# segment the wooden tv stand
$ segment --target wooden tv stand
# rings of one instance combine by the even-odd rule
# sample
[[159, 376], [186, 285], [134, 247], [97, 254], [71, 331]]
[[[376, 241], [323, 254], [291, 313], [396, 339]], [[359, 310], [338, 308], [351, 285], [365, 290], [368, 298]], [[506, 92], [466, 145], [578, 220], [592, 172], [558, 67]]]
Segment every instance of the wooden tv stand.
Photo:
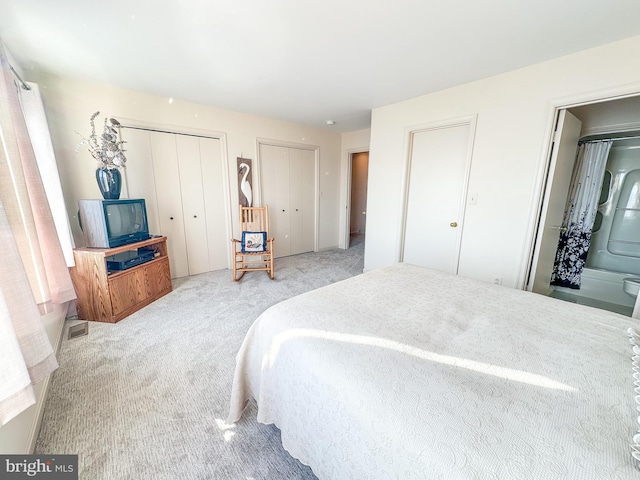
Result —
[[[76, 304], [79, 319], [115, 323], [172, 291], [171, 277], [166, 243], [167, 237], [161, 236], [111, 249], [93, 248], [74, 248], [75, 265], [70, 271], [77, 296]], [[124, 270], [108, 272], [105, 257], [112, 255], [138, 249], [142, 247], [146, 247], [155, 250], [155, 259]]]

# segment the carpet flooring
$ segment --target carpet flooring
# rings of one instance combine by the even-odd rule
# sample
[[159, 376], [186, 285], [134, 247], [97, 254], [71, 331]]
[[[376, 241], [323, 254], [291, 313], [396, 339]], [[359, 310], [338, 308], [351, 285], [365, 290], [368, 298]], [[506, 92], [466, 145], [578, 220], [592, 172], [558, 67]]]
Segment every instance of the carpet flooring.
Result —
[[[281, 446], [279, 430], [273, 426], [256, 423], [256, 404], [251, 403], [240, 421], [232, 426], [226, 424], [236, 353], [250, 325], [269, 306], [295, 295], [362, 273], [364, 244], [357, 243], [347, 250], [336, 249], [276, 259], [276, 280], [271, 281], [265, 272], [248, 273], [240, 282], [233, 283], [229, 269], [174, 280], [174, 291], [116, 324], [89, 322], [89, 335], [68, 340], [65, 336], [58, 355], [59, 369], [54, 373], [35, 454], [79, 454], [79, 478], [84, 480], [121, 479], [239, 479], [246, 480], [279, 479], [316, 479], [312, 471], [290, 456]], [[78, 322], [68, 319], [65, 329]]]

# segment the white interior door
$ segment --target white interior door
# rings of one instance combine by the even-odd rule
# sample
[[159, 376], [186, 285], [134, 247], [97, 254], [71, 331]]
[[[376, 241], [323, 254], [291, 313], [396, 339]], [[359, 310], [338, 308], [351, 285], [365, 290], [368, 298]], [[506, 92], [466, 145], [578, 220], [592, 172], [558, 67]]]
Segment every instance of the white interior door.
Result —
[[472, 129], [471, 123], [462, 123], [412, 132], [409, 168], [409, 173], [402, 261], [451, 273], [457, 273], [457, 269], [461, 236], [463, 208], [466, 194], [466, 185], [469, 167]]
[[542, 207], [538, 232], [532, 263], [529, 290], [546, 295], [550, 293], [550, 282], [565, 208], [581, 130], [582, 122], [568, 111], [563, 109], [559, 113], [551, 154], [547, 184]]

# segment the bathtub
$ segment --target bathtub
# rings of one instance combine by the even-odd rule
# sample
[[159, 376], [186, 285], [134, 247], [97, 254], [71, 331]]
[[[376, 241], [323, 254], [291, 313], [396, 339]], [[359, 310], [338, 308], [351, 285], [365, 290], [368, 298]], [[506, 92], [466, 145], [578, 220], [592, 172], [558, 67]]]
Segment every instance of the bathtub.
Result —
[[633, 307], [636, 299], [623, 291], [623, 279], [629, 277], [637, 277], [637, 275], [616, 272], [593, 268], [584, 268], [581, 279], [581, 289], [574, 289], [562, 287], [553, 287], [554, 291], [579, 297], [610, 303], [627, 307]]

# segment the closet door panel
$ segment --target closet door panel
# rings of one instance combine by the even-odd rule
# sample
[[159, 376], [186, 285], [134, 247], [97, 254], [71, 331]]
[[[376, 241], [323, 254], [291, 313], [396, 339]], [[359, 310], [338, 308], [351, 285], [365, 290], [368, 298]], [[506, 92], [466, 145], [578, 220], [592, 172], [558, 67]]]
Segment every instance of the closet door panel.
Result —
[[124, 172], [126, 190], [129, 198], [145, 198], [149, 227], [151, 233], [161, 233], [156, 196], [156, 187], [154, 175], [154, 170], [149, 131], [130, 128], [121, 129], [122, 140], [126, 142], [125, 147], [128, 160]]
[[278, 147], [275, 164], [275, 194], [274, 201], [276, 208], [273, 217], [276, 221], [275, 239], [276, 237], [275, 256], [286, 256], [291, 254], [291, 247], [290, 243], [291, 237], [290, 210], [291, 208], [289, 190], [290, 179], [289, 164], [289, 152], [287, 148]]
[[315, 151], [295, 148], [289, 148], [290, 168], [290, 183], [289, 188], [290, 200], [290, 254], [298, 254], [315, 250]]
[[[278, 206], [275, 202], [275, 197], [276, 185], [275, 174], [276, 156], [275, 147], [268, 145], [260, 145], [259, 149], [260, 161], [261, 195], [261, 205], [269, 205], [270, 215], [270, 235], [276, 237], [277, 222], [276, 213]], [[254, 205], [257, 205], [257, 203], [254, 198]]]
[[288, 148], [268, 145], [261, 145], [261, 171], [263, 182], [262, 203], [269, 205], [270, 227], [270, 235], [275, 238], [274, 247], [274, 253], [276, 257], [290, 255], [289, 235], [290, 229], [289, 208], [289, 155]]
[[290, 254], [293, 255], [303, 252], [303, 236], [304, 232], [303, 217], [303, 201], [304, 177], [303, 173], [304, 169], [303, 160], [303, 150], [290, 148], [289, 151], [289, 174], [290, 182], [289, 186], [290, 236]]
[[316, 234], [315, 230], [316, 224], [315, 218], [316, 180], [315, 151], [307, 150], [302, 150], [302, 188], [303, 194], [301, 206], [302, 216], [302, 252], [309, 252], [315, 250], [315, 244]]
[[271, 231], [275, 239], [275, 255], [279, 257], [311, 251], [315, 250], [315, 207], [316, 185], [315, 151], [291, 147], [260, 145], [262, 184], [262, 195], [263, 203], [268, 204], [270, 208]]
[[157, 200], [160, 228], [161, 234], [168, 236], [167, 245], [172, 275], [175, 278], [189, 275], [189, 269], [187, 261], [187, 251], [182, 208], [182, 203], [179, 166], [176, 146], [175, 135], [166, 133], [150, 132], [150, 141], [153, 160], [155, 181], [158, 194]]
[[199, 138], [194, 136], [176, 135], [176, 145], [178, 157], [180, 186], [182, 195], [182, 206], [184, 221], [188, 269], [189, 275], [197, 274], [209, 271], [209, 255], [205, 212], [204, 207], [204, 197], [203, 178], [201, 164]]
[[202, 174], [204, 189], [204, 203], [206, 215], [206, 223], [209, 257], [209, 270], [217, 270], [229, 267], [229, 259], [228, 255], [231, 235], [227, 230], [225, 191], [225, 175], [221, 151], [221, 143], [219, 139], [207, 138], [199, 138]]

